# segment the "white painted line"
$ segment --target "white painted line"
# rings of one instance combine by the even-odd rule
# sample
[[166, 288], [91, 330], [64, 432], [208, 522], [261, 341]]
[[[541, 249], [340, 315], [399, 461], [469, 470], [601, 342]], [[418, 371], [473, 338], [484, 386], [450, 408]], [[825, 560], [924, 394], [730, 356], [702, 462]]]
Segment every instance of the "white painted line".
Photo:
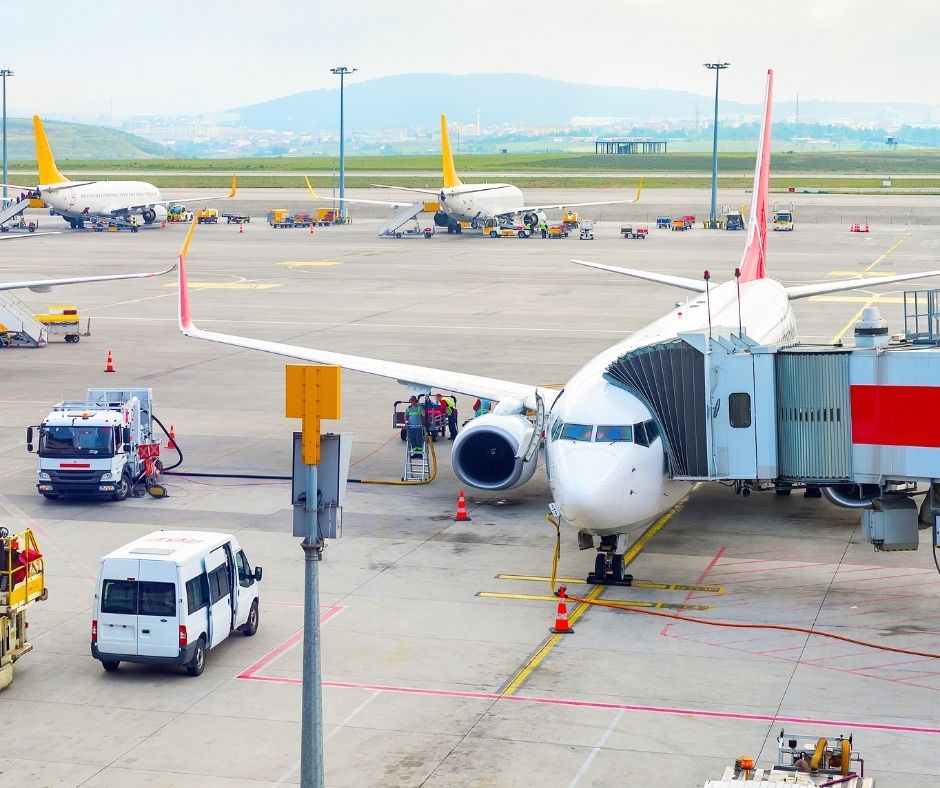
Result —
[[588, 755], [570, 783], [567, 788], [576, 788], [594, 760], [599, 752], [603, 747], [622, 717], [625, 710], [621, 709], [616, 715], [602, 735], [598, 742]]
[[48, 231], [44, 232], [39, 232], [11, 235], [6, 233], [0, 234], [0, 240], [13, 240], [25, 238], [63, 234], [63, 231]]

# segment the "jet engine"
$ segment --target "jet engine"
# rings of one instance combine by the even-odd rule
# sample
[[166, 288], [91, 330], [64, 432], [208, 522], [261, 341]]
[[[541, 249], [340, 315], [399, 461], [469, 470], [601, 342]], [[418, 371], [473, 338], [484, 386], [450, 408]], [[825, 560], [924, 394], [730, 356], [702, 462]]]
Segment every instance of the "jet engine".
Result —
[[522, 218], [523, 218], [523, 224], [527, 225], [533, 228], [537, 227], [539, 225], [540, 221], [539, 215], [535, 213], [525, 213]]
[[522, 414], [511, 415], [492, 413], [475, 418], [464, 427], [455, 440], [452, 451], [452, 466], [457, 477], [467, 485], [484, 490], [499, 490], [508, 489], [524, 484], [533, 476], [537, 462], [537, 453], [528, 463], [521, 457], [533, 436], [534, 427], [531, 421]]
[[153, 208], [142, 210], [142, 216], [143, 220], [146, 224], [150, 224], [154, 222], [156, 218], [156, 213]]
[[437, 211], [434, 216], [434, 222], [436, 226], [441, 227], [447, 227], [449, 222], [449, 217], [447, 213], [443, 211]]

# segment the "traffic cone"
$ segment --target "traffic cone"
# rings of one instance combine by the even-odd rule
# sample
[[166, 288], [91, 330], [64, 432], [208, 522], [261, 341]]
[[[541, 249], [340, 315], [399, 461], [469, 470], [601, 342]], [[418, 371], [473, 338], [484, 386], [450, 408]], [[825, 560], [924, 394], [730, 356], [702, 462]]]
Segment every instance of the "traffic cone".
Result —
[[174, 427], [172, 423], [171, 424], [169, 434], [169, 438], [165, 448], [169, 449], [176, 449], [175, 440], [175, 436]]
[[463, 490], [461, 490], [458, 496], [457, 509], [454, 517], [454, 521], [471, 521], [471, 519], [467, 512], [466, 505], [465, 495]]
[[309, 233], [310, 235], [314, 235], [314, 227], [311, 223]]
[[870, 231], [870, 225], [867, 223], [866, 222], [864, 232], [869, 233]]
[[555, 625], [549, 629], [553, 634], [567, 634], [575, 632], [569, 623], [566, 602], [566, 587], [563, 585], [559, 587], [558, 595], [559, 599], [557, 609]]
[[243, 223], [239, 223], [239, 234], [243, 234], [244, 232], [244, 225]]
[[166, 227], [166, 223], [167, 222], [163, 221], [161, 223], [161, 228], [165, 228]]
[[108, 373], [112, 373], [116, 372], [113, 362], [112, 354], [110, 348], [107, 354], [106, 367], [104, 371]]

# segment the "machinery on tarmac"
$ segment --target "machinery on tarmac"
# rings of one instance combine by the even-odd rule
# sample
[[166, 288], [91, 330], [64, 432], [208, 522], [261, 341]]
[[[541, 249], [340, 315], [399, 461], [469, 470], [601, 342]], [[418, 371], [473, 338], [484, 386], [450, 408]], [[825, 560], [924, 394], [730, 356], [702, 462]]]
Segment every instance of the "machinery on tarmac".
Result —
[[250, 223], [251, 216], [247, 214], [223, 213], [222, 217], [226, 219], [226, 224], [245, 224]]
[[135, 491], [136, 485], [143, 483], [153, 497], [162, 497], [166, 491], [156, 481], [163, 469], [160, 457], [160, 440], [153, 432], [153, 421], [163, 426], [152, 414], [152, 390], [148, 388], [104, 389], [89, 388], [84, 400], [63, 401], [57, 404], [40, 424], [27, 428], [27, 450], [38, 454], [37, 491], [47, 499], [55, 499], [65, 495], [79, 495], [123, 501]]
[[644, 225], [640, 225], [635, 227], [631, 225], [625, 225], [620, 228], [620, 233], [624, 239], [638, 239], [642, 240], [646, 238], [649, 232], [648, 226]]
[[738, 786], [752, 786], [756, 788], [807, 788], [827, 786], [839, 786], [843, 788], [874, 788], [875, 780], [864, 775], [864, 761], [853, 748], [852, 735], [831, 737], [815, 735], [788, 734], [782, 728], [777, 738], [778, 748], [778, 762], [769, 768], [757, 768], [753, 758], [745, 757], [737, 758], [733, 766], [726, 767], [722, 777], [716, 780], [706, 780], [703, 788], [734, 788]]
[[128, 230], [134, 233], [139, 232], [140, 223], [138, 217], [132, 215], [127, 217], [123, 216], [117, 216], [109, 218], [101, 218], [93, 220], [92, 227], [95, 232], [118, 232], [122, 230]]
[[562, 223], [568, 230], [578, 229], [580, 225], [579, 216], [577, 212], [571, 211], [565, 211], [562, 218]]
[[44, 582], [44, 569], [43, 558], [32, 531], [28, 529], [12, 536], [6, 527], [0, 527], [0, 690], [13, 682], [13, 663], [33, 648], [27, 638], [28, 629], [27, 612], [30, 606], [37, 602], [46, 600], [48, 595]]
[[672, 222], [672, 217], [658, 217], [656, 220], [656, 225], [657, 229], [670, 229]]
[[25, 193], [18, 198], [12, 199], [5, 204], [0, 205], [0, 232], [6, 232], [14, 228], [28, 229], [31, 233], [38, 226], [38, 222], [26, 222], [23, 216], [23, 212], [30, 206], [31, 198]]
[[292, 214], [286, 209], [270, 209], [267, 213], [267, 221], [274, 229], [307, 228], [311, 227], [315, 223], [313, 218], [309, 214], [303, 213]]
[[214, 224], [218, 223], [219, 213], [217, 209], [204, 207], [197, 211], [196, 216], [197, 222], [200, 224]]
[[772, 226], [774, 231], [793, 231], [794, 226], [792, 206], [788, 209], [781, 209], [775, 208], [773, 214], [773, 222]]
[[521, 225], [515, 225], [501, 224], [487, 227], [484, 231], [490, 238], [505, 237], [510, 237], [527, 238], [531, 237], [532, 231]]
[[585, 220], [579, 223], [579, 240], [594, 240], [594, 220]]
[[172, 204], [167, 209], [167, 221], [175, 223], [190, 223], [193, 219], [193, 212], [189, 210], [182, 204]]
[[743, 214], [739, 211], [732, 211], [725, 214], [725, 225], [724, 229], [732, 231], [737, 230], [742, 230], [746, 229]]

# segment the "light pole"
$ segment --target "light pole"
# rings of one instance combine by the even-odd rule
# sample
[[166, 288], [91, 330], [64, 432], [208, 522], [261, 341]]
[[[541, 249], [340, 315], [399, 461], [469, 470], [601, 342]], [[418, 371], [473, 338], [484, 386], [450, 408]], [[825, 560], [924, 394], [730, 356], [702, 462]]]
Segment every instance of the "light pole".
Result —
[[730, 64], [726, 62], [702, 64], [708, 69], [715, 71], [715, 89], [713, 135], [712, 170], [711, 201], [708, 227], [715, 230], [718, 226], [716, 211], [717, 189], [717, 168], [718, 112], [719, 76], [721, 70], [727, 68]]
[[7, 123], [6, 100], [6, 79], [13, 76], [14, 72], [8, 68], [4, 68], [0, 70], [0, 78], [2, 78], [2, 178], [3, 188], [2, 195], [5, 202], [8, 195], [7, 149]]
[[344, 224], [347, 219], [347, 214], [346, 205], [344, 200], [345, 192], [344, 173], [345, 175], [344, 158], [344, 80], [345, 76], [357, 72], [356, 68], [350, 69], [344, 65], [329, 69], [332, 73], [340, 76], [341, 83], [340, 94], [340, 135], [339, 166], [340, 218]]

